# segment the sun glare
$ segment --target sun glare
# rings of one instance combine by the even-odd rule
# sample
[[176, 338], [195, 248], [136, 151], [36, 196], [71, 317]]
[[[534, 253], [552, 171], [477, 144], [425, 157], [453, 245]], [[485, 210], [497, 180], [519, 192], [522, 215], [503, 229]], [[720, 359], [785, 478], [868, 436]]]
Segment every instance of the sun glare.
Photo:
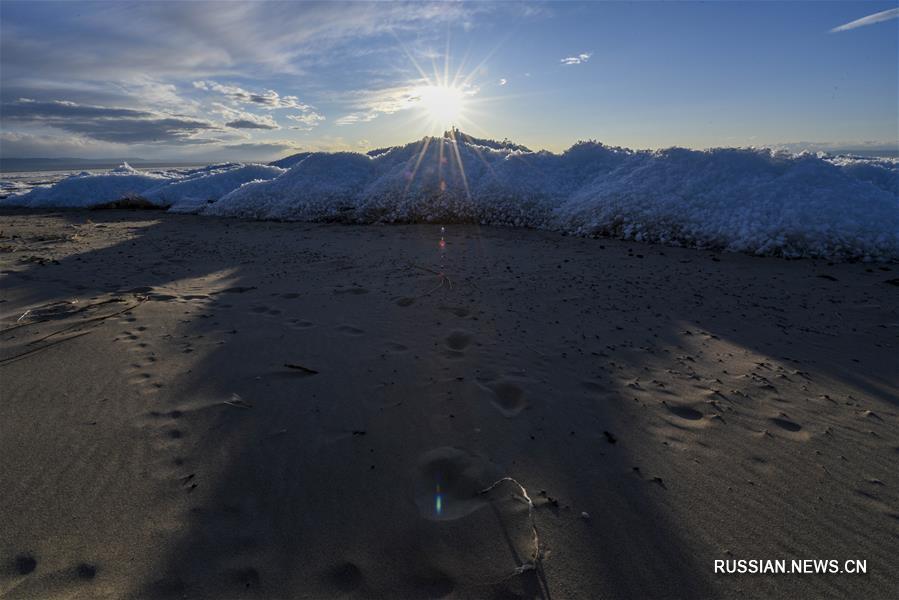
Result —
[[419, 94], [421, 106], [435, 126], [444, 128], [458, 124], [463, 112], [465, 100], [465, 93], [460, 89], [455, 87], [438, 85], [430, 85], [420, 89]]

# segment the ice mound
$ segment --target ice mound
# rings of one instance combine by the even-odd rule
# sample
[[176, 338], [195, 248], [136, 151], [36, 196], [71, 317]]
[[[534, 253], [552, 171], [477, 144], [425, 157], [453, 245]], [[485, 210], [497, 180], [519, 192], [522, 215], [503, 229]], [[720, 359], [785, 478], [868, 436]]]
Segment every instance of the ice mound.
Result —
[[67, 178], [50, 187], [35, 188], [27, 193], [8, 197], [2, 203], [6, 205], [37, 208], [46, 207], [78, 208], [100, 206], [125, 199], [142, 199], [156, 206], [169, 208], [176, 212], [194, 212], [207, 203], [216, 201], [222, 196], [248, 182], [270, 179], [284, 173], [284, 169], [267, 165], [231, 163], [216, 165], [176, 172], [154, 173], [142, 172], [125, 163], [105, 174], [92, 174], [85, 172]]
[[302, 152], [300, 153], [294, 154], [272, 162], [268, 163], [269, 165], [287, 169], [291, 168], [309, 156], [312, 152]]
[[604, 235], [636, 240], [773, 255], [875, 260], [899, 260], [899, 160], [789, 153], [763, 149], [736, 149], [635, 151], [582, 141], [563, 153], [535, 152], [507, 141], [483, 140], [455, 132], [369, 153], [300, 153], [267, 165], [222, 165], [162, 176], [136, 172], [126, 165], [107, 175], [68, 178], [51, 187], [8, 198], [4, 203], [31, 206], [89, 206], [136, 194], [176, 211], [243, 218], [367, 223], [378, 222], [465, 222], [549, 229], [579, 235]]
[[4, 206], [22, 206], [34, 208], [71, 208], [95, 206], [130, 198], [140, 198], [144, 190], [170, 180], [164, 175], [143, 173], [134, 169], [126, 163], [105, 174], [94, 175], [86, 172], [68, 177], [49, 187], [38, 187], [24, 194], [11, 196], [2, 201]]
[[144, 198], [158, 205], [169, 206], [172, 212], [196, 212], [205, 205], [216, 201], [228, 193], [249, 182], [272, 179], [284, 173], [284, 169], [273, 166], [254, 164], [228, 166], [222, 169], [197, 171], [189, 174], [182, 179], [165, 181], [141, 194]]
[[790, 154], [763, 149], [739, 149], [635, 151], [589, 142], [577, 144], [561, 155], [523, 150], [516, 146], [490, 146], [444, 138], [431, 138], [372, 154], [311, 154], [279, 178], [243, 186], [203, 209], [204, 214], [262, 219], [335, 220], [358, 222], [469, 222], [545, 228], [581, 235], [608, 235], [622, 238], [763, 254], [885, 260], [899, 260], [899, 170], [895, 161]]

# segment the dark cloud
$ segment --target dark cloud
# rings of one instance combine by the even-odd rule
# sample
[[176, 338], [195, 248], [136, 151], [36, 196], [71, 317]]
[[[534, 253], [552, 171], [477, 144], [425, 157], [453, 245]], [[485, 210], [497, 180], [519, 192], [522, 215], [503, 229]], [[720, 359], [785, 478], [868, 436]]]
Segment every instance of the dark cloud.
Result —
[[179, 115], [167, 115], [143, 110], [85, 105], [64, 101], [38, 102], [23, 99], [15, 102], [4, 103], [0, 112], [3, 120], [24, 124], [51, 127], [96, 140], [123, 144], [140, 143], [169, 143], [186, 144], [207, 143], [211, 141], [195, 137], [198, 133], [220, 129], [210, 121]]
[[298, 147], [290, 142], [270, 141], [272, 142], [251, 142], [235, 144], [228, 144], [223, 147], [229, 150], [244, 151], [273, 152], [291, 149], [295, 149]]
[[145, 111], [123, 108], [115, 108], [78, 104], [67, 101], [57, 101], [41, 102], [24, 99], [14, 102], [2, 104], [2, 117], [26, 120], [39, 119], [99, 118], [151, 118], [153, 114]]
[[228, 122], [227, 121], [226, 126], [239, 129], [256, 129], [271, 130], [278, 129], [279, 127], [270, 123], [246, 119], [240, 119]]

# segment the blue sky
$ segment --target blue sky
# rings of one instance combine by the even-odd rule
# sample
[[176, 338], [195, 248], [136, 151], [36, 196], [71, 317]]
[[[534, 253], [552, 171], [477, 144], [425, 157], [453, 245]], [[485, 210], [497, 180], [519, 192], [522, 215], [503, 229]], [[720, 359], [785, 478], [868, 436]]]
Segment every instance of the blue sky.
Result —
[[[897, 148], [897, 63], [899, 31], [896, 2], [424, 3], [103, 3], [0, 2], [0, 120], [0, 154], [6, 156], [141, 157], [178, 160], [265, 159], [300, 150], [362, 150], [407, 142], [441, 130], [449, 118], [467, 132], [561, 152], [580, 138], [636, 148], [770, 145], [792, 148]], [[434, 107], [432, 88], [451, 85], [452, 117]]]

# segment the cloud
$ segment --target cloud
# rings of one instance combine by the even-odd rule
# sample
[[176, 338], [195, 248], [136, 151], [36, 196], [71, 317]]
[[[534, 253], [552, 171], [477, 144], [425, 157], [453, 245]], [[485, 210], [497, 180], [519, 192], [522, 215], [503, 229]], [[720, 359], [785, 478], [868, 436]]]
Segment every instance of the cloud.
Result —
[[[376, 90], [355, 90], [343, 95], [344, 99], [355, 111], [337, 119], [334, 124], [342, 126], [371, 121], [383, 114], [391, 114], [419, 106], [422, 100], [424, 89], [430, 85], [427, 80], [419, 80], [411, 84], [383, 88]], [[479, 87], [469, 84], [459, 86], [461, 94], [465, 96], [473, 96], [479, 93]]]
[[[482, 14], [506, 9], [488, 4], [429, 2], [357, 3], [348, 11], [344, 3], [289, 3], [125, 2], [111, 1], [99, 3], [60, 3], [51, 9], [39, 4], [4, 5], [0, 22], [0, 100], [3, 131], [27, 134], [60, 134], [112, 144], [153, 144], [139, 152], [183, 154], [191, 152], [190, 145], [208, 144], [239, 135], [250, 141], [263, 132], [288, 127], [308, 131], [332, 121], [332, 114], [316, 109], [301, 90], [313, 90], [323, 101], [361, 80], [373, 87], [395, 84], [396, 39], [407, 37], [425, 44], [442, 39], [449, 24], [478, 23]], [[334, 109], [337, 115], [352, 113], [343, 123], [369, 120], [394, 109], [383, 105], [370, 109], [347, 104]], [[16, 104], [19, 97], [33, 98], [37, 105], [27, 109]], [[219, 102], [237, 112], [228, 116], [212, 107]], [[276, 116], [279, 109], [294, 115], [289, 121]]]
[[225, 125], [230, 128], [241, 129], [276, 130], [281, 128], [271, 115], [258, 115], [242, 110], [230, 107], [220, 103], [212, 103], [211, 112], [221, 115], [226, 122]]
[[361, 113], [349, 114], [339, 118], [335, 122], [336, 125], [341, 126], [351, 125], [363, 122], [369, 122], [375, 119], [379, 114], [375, 112], [370, 113]]
[[899, 18], [899, 8], [893, 8], [866, 16], [831, 29], [830, 33], [845, 31], [893, 19]]
[[73, 135], [56, 135], [3, 131], [0, 135], [0, 157], [56, 157], [63, 156], [74, 157], [105, 156], [114, 155], [119, 147]]
[[589, 61], [592, 56], [592, 52], [588, 53], [582, 53], [576, 56], [572, 56], [564, 58], [560, 60], [561, 64], [566, 65], [575, 65], [585, 63]]
[[275, 91], [270, 89], [260, 92], [251, 92], [237, 86], [226, 85], [211, 81], [193, 81], [194, 88], [205, 91], [215, 92], [223, 95], [233, 102], [240, 104], [250, 104], [267, 110], [282, 109], [292, 109], [307, 110], [312, 107], [300, 102], [297, 96], [281, 96]]
[[118, 80], [140, 72], [152, 77], [204, 78], [219, 73], [240, 73], [256, 77], [271, 73], [302, 74], [308, 66], [331, 60], [343, 45], [380, 38], [390, 33], [442, 31], [441, 24], [470, 21], [477, 15], [494, 9], [485, 5], [458, 3], [356, 3], [349, 11], [344, 3], [302, 3], [106, 2], [98, 3], [61, 3], [55, 10], [5, 10], [0, 25], [0, 68], [7, 79], [39, 73], [46, 77]]
[[296, 130], [307, 131], [311, 130], [325, 120], [324, 116], [313, 111], [308, 111], [308, 112], [295, 115], [287, 115], [287, 118], [300, 124], [289, 128]]
[[505, 78], [501, 78], [498, 83], [501, 86], [505, 86], [508, 82], [509, 81]]
[[272, 124], [249, 119], [237, 119], [239, 120], [230, 121], [225, 124], [228, 127], [239, 129], [254, 129], [271, 130], [281, 128], [276, 124]]
[[[288, 115], [287, 118], [299, 124], [289, 127], [295, 130], [309, 131], [325, 120], [324, 116], [314, 111], [312, 106], [300, 102], [297, 96], [283, 96], [271, 89], [260, 92], [250, 92], [238, 86], [222, 84], [214, 81], [193, 81], [193, 87], [199, 90], [221, 94], [236, 105], [244, 105], [271, 111], [279, 109], [298, 109], [300, 114]], [[225, 115], [231, 119], [226, 125], [233, 128], [256, 129], [281, 129], [271, 116], [260, 116], [244, 111], [228, 107], [220, 103], [214, 103], [215, 111]]]
[[221, 148], [231, 151], [261, 153], [267, 153], [282, 152], [285, 150], [290, 150], [299, 149], [300, 146], [292, 142], [288, 141], [273, 140], [272, 141], [249, 142], [230, 144], [226, 144]]
[[96, 140], [117, 143], [206, 143], [210, 141], [195, 137], [198, 133], [220, 129], [217, 125], [209, 121], [178, 115], [171, 115], [144, 110], [87, 105], [83, 105], [68, 101], [41, 102], [23, 98], [14, 102], [4, 103], [0, 112], [3, 120], [32, 125], [55, 128]]

